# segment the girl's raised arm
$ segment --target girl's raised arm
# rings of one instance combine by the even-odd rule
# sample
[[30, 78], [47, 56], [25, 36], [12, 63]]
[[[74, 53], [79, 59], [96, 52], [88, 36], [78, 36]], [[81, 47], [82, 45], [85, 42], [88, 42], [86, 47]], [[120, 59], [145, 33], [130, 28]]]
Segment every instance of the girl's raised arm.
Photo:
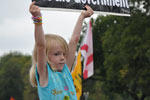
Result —
[[39, 76], [39, 81], [41, 86], [45, 86], [46, 84], [44, 83], [47, 83], [48, 78], [46, 66], [46, 43], [43, 29], [41, 21], [42, 21], [42, 19], [40, 9], [39, 7], [35, 5], [35, 2], [31, 2], [33, 3], [31, 4], [29, 10], [33, 17], [32, 16], [35, 26], [35, 44], [37, 52], [37, 69]]
[[69, 42], [69, 52], [67, 58], [67, 62], [66, 62], [70, 70], [71, 70], [71, 68], [73, 64], [75, 56], [76, 49], [78, 41], [80, 37], [80, 32], [81, 34], [83, 20], [88, 17], [89, 17], [93, 14], [93, 10], [92, 9], [90, 6], [86, 5], [85, 8], [88, 10], [81, 12], [81, 13], [78, 19], [75, 27], [73, 33], [71, 37], [71, 40]]

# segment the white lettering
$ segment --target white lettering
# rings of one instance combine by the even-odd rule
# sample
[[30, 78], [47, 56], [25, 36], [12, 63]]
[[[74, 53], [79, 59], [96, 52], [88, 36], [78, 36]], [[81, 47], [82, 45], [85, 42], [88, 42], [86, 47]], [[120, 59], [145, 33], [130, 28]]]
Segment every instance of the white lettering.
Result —
[[115, 0], [113, 0], [113, 6], [115, 6]]
[[110, 4], [108, 5], [112, 6], [112, 0], [109, 1]]
[[[125, 0], [120, 0], [120, 7], [126, 7], [126, 4]], [[127, 6], [127, 8], [128, 8], [128, 7]]]
[[[97, 1], [97, 5], [101, 4], [102, 5], [111, 6], [124, 7], [129, 8], [128, 0], [98, 0], [96, 1], [92, 0], [92, 2], [94, 5]], [[93, 3], [93, 1], [94, 1], [94, 2]]]
[[101, 0], [101, 5], [105, 5], [104, 4], [103, 0]]
[[123, 5], [123, 1], [125, 0], [120, 0], [120, 7], [124, 6]]
[[106, 5], [110, 6], [108, 5], [110, 5], [109, 0], [104, 0], [103, 4]]
[[70, 0], [55, 0], [58, 2], [70, 2]]
[[76, 3], [81, 3], [81, 1], [79, 0], [75, 0]]
[[86, 0], [81, 0], [84, 5], [86, 2]]
[[70, 1], [71, 0], [67, 0], [65, 1], [69, 3]]
[[[75, 3], [79, 3], [86, 4], [87, 3], [88, 4], [99, 5], [112, 6], [120, 7], [129, 8], [128, 0], [74, 0]], [[55, 0], [58, 2], [68, 2], [68, 3], [72, 0]], [[48, 0], [50, 1], [52, 0]]]
[[115, 0], [115, 4], [118, 8], [120, 5], [120, 4], [119, 0]]
[[103, 2], [105, 6], [106, 4], [106, 0], [102, 0], [105, 2]]
[[97, 0], [97, 4], [99, 5], [100, 4], [99, 0]]
[[91, 0], [94, 6], [95, 4], [96, 6], [96, 1], [92, 0]]
[[89, 5], [90, 4], [91, 4], [90, 0], [87, 0]]
[[127, 0], [125, 0], [125, 4], [128, 9], [129, 7], [129, 5]]

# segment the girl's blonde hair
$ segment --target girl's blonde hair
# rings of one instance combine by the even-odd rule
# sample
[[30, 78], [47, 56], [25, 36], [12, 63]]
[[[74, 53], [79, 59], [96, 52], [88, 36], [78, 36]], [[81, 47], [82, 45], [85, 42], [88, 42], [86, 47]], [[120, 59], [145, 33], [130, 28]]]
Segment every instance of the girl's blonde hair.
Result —
[[[47, 62], [49, 62], [48, 58], [47, 54], [48, 56], [48, 53], [51, 49], [52, 48], [57, 44], [59, 44], [66, 54], [66, 56], [69, 50], [67, 42], [61, 37], [57, 35], [47, 34], [46, 36], [45, 34], [46, 46], [46, 57], [47, 55], [46, 59], [47, 57]], [[30, 71], [29, 75], [30, 73], [30, 82], [33, 87], [37, 87], [37, 83], [35, 75], [35, 71], [37, 62], [37, 51], [36, 47], [37, 49], [36, 45], [35, 45], [32, 56], [32, 65]]]

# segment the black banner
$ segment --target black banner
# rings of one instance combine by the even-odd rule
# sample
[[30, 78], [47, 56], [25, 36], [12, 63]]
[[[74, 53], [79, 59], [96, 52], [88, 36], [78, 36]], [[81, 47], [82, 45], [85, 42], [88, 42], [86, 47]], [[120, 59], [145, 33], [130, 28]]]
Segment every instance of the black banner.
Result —
[[31, 1], [36, 1], [36, 5], [41, 6], [39, 7], [50, 8], [54, 8], [60, 10], [58, 9], [74, 10], [85, 10], [84, 6], [87, 5], [89, 5], [95, 12], [107, 14], [118, 15], [126, 16], [130, 16], [130, 11], [129, 7], [128, 0], [33, 0]]

